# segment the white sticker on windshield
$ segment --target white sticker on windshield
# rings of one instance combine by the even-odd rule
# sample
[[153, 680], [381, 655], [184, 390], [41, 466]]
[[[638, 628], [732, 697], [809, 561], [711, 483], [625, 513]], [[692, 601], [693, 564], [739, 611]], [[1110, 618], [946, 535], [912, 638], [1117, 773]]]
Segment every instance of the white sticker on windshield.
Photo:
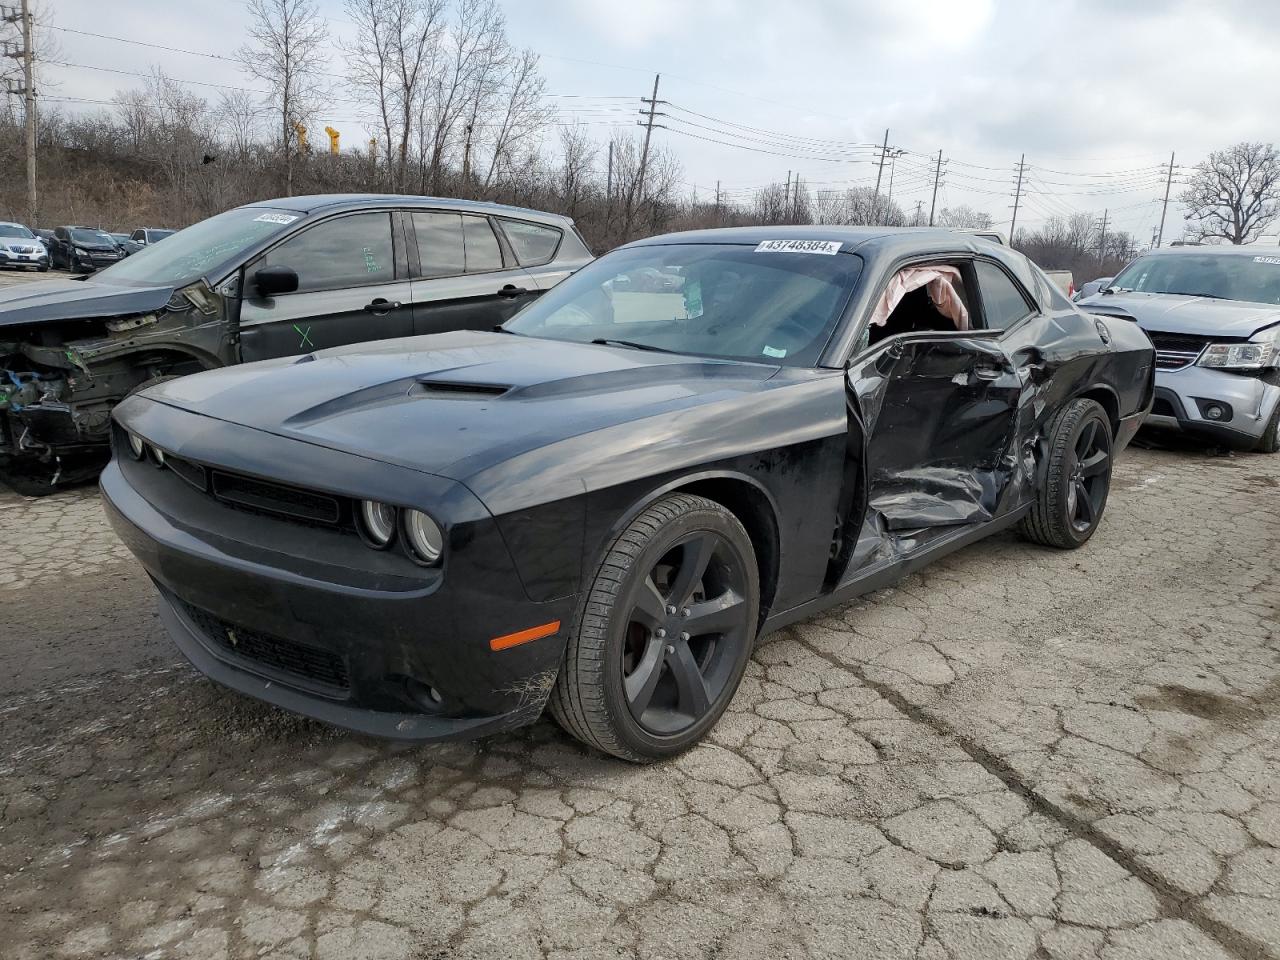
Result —
[[787, 351], [785, 348], [776, 348], [766, 345], [762, 351], [763, 355], [777, 359], [785, 358]]
[[754, 252], [804, 253], [830, 255], [838, 254], [841, 245], [841, 241], [797, 240], [767, 240], [759, 243]]
[[1253, 261], [1259, 263], [1280, 264], [1280, 257], [1264, 256], [1253, 257]]
[[254, 218], [255, 222], [264, 222], [285, 225], [289, 224], [300, 218], [298, 216], [278, 213], [265, 213]]

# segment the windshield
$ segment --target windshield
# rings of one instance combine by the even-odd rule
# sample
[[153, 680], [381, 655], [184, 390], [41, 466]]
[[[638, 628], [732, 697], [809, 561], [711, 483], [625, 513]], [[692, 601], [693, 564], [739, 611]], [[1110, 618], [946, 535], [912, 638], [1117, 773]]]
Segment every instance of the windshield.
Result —
[[26, 239], [36, 239], [35, 235], [27, 228], [16, 224], [0, 223], [0, 237]]
[[806, 252], [777, 252], [762, 245], [696, 244], [650, 245], [619, 250], [591, 263], [535, 301], [504, 325], [504, 329], [518, 334], [575, 342], [610, 341], [625, 346], [704, 356], [800, 366], [814, 366], [860, 276], [862, 261], [854, 255], [819, 252], [835, 249], [835, 245], [816, 243]]
[[85, 244], [103, 244], [110, 245], [115, 243], [109, 235], [102, 231], [87, 229], [72, 229], [70, 232], [71, 238], [74, 243]]
[[1138, 259], [1114, 278], [1111, 287], [1147, 293], [1182, 294], [1270, 304], [1280, 303], [1280, 255], [1205, 254], [1155, 254]]
[[302, 214], [256, 208], [238, 208], [218, 215], [175, 233], [162, 244], [149, 244], [127, 258], [99, 272], [95, 279], [114, 283], [182, 286], [203, 276], [209, 271], [242, 253], [301, 218]]

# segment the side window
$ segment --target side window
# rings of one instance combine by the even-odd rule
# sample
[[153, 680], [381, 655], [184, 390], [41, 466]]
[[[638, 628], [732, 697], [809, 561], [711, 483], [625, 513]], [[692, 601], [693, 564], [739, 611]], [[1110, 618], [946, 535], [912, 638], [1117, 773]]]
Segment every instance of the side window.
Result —
[[465, 272], [464, 246], [462, 216], [456, 213], [434, 212], [414, 212], [412, 216], [417, 242], [422, 276], [426, 278], [457, 276]]
[[350, 215], [323, 222], [307, 229], [268, 252], [254, 267], [282, 266], [293, 269], [299, 276], [298, 292], [343, 288], [393, 281], [395, 264], [390, 213], [379, 212]]
[[561, 241], [561, 231], [552, 227], [520, 221], [502, 219], [502, 226], [521, 266], [534, 266], [547, 263], [553, 258]]
[[463, 215], [462, 219], [465, 245], [465, 268], [468, 273], [500, 270], [504, 267], [499, 243], [486, 217]]
[[1000, 268], [989, 262], [979, 260], [975, 266], [988, 328], [996, 330], [1004, 329], [1033, 313], [1022, 293], [1015, 284]]

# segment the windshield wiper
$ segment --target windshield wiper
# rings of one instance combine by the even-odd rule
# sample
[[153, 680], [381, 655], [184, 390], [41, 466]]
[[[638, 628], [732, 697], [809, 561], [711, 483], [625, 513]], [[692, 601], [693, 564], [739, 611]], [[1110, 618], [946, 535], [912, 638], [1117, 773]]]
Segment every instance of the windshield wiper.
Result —
[[674, 353], [675, 351], [652, 345], [628, 340], [605, 338], [597, 338], [590, 341], [591, 344], [602, 345], [621, 346], [644, 351], [670, 353]]
[[1197, 292], [1181, 291], [1165, 291], [1166, 295], [1189, 296], [1201, 298], [1220, 300], [1229, 299], [1220, 296]]

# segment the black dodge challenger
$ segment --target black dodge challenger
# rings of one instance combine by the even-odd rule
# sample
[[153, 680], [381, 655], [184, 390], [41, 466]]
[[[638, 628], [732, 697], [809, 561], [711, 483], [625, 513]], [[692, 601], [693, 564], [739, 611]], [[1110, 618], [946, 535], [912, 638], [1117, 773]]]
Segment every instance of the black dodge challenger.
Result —
[[1136, 324], [1082, 314], [1022, 255], [970, 236], [938, 230], [801, 227], [728, 229], [661, 236], [627, 245], [586, 267], [494, 331], [449, 333], [341, 348], [207, 372], [160, 384], [124, 401], [114, 412], [114, 458], [100, 480], [112, 523], [158, 584], [166, 626], [190, 661], [219, 683], [289, 709], [371, 735], [418, 740], [473, 736], [532, 722], [546, 706], [569, 732], [598, 749], [639, 762], [671, 756], [702, 738], [734, 695], [757, 636], [892, 581], [944, 554], [1012, 525], [1035, 542], [1071, 549], [1090, 539], [1106, 507], [1112, 461], [1136, 432], [1152, 402], [1153, 348]]

